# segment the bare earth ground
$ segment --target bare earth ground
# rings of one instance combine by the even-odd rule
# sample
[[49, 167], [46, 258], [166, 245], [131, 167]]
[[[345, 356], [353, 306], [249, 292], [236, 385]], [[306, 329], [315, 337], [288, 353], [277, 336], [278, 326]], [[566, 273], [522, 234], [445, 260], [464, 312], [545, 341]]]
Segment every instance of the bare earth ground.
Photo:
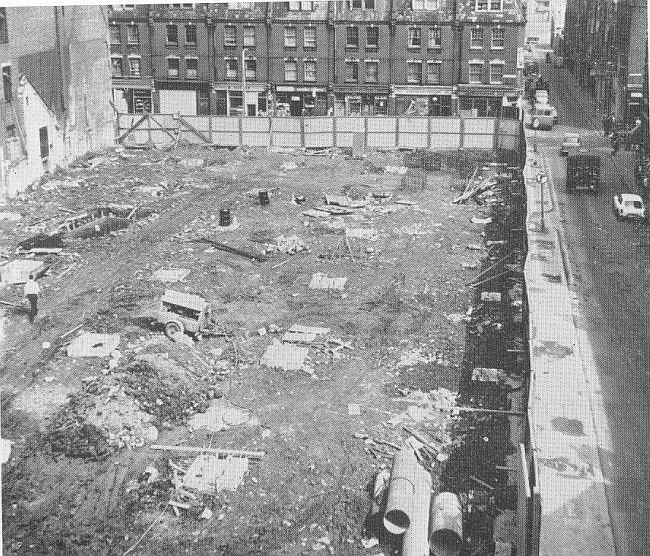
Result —
[[[26, 225], [53, 215], [68, 216], [60, 207], [79, 213], [106, 202], [129, 203], [153, 210], [159, 217], [147, 218], [118, 233], [92, 239], [67, 241], [64, 254], [44, 257], [53, 265], [40, 283], [43, 290], [37, 322], [29, 325], [26, 310], [4, 307], [2, 350], [2, 436], [14, 442], [11, 460], [3, 466], [3, 541], [6, 554], [123, 554], [156, 518], [160, 519], [131, 554], [308, 554], [323, 549], [339, 554], [377, 554], [360, 544], [369, 503], [368, 487], [380, 466], [390, 464], [391, 448], [376, 444], [374, 453], [356, 432], [399, 445], [409, 434], [386, 421], [405, 410], [407, 404], [391, 401], [400, 388], [458, 390], [466, 342], [464, 324], [446, 317], [465, 312], [474, 299], [467, 284], [478, 271], [463, 269], [462, 263], [476, 264], [485, 254], [482, 225], [470, 223], [470, 216], [488, 216], [487, 207], [450, 204], [465, 184], [446, 164], [441, 172], [430, 172], [426, 191], [399, 191], [400, 175], [363, 173], [364, 161], [295, 154], [179, 148], [172, 154], [160, 151], [106, 152], [106, 161], [95, 168], [67, 172], [83, 186], [38, 191], [13, 200], [4, 208], [24, 215], [19, 222], [0, 221], [3, 248], [10, 254], [17, 243], [39, 230]], [[210, 391], [223, 394], [231, 404], [250, 409], [250, 419], [220, 432], [193, 430], [164, 418], [156, 420], [159, 444], [185, 444], [264, 451], [267, 456], [255, 463], [237, 490], [201, 499], [177, 518], [166, 504], [170, 495], [168, 456], [144, 447], [122, 448], [102, 458], [69, 457], [51, 448], [52, 425], [70, 394], [86, 391], [84, 399], [111, 398], [107, 385], [122, 384], [137, 353], [165, 353], [201, 383], [202, 408], [210, 402]], [[167, 287], [200, 295], [213, 304], [219, 324], [234, 332], [234, 341], [205, 337], [192, 348], [168, 340], [152, 323], [165, 284], [150, 279], [155, 269], [167, 266], [191, 269], [185, 281]], [[332, 328], [326, 338], [337, 338], [352, 345], [335, 353], [322, 340], [308, 349], [313, 372], [273, 370], [259, 364], [265, 348], [283, 332], [259, 335], [258, 329], [276, 325], [283, 331], [295, 323]], [[119, 366], [107, 372], [107, 359], [67, 357], [63, 334], [81, 324], [84, 331], [121, 334]], [[302, 215], [303, 210], [322, 204], [322, 194], [341, 195], [353, 185], [351, 193], [394, 192], [393, 201], [371, 201], [370, 206], [351, 215], [321, 219]], [[299, 236], [310, 250], [289, 256], [275, 252], [262, 264], [191, 241], [202, 236], [258, 253], [279, 236]], [[342, 293], [307, 288], [313, 272], [349, 278]], [[342, 241], [341, 219], [348, 228], [377, 228], [378, 241], [350, 239], [352, 257]], [[400, 153], [372, 153], [367, 159], [379, 166], [402, 166]], [[230, 208], [240, 227], [232, 231], [219, 231], [219, 209]], [[4, 300], [24, 306], [21, 286], [12, 286], [1, 292]], [[138, 480], [152, 462], [161, 472], [161, 481], [150, 485]], [[247, 190], [273, 187], [270, 206], [264, 207]], [[423, 361], [399, 366], [402, 356], [420, 348]], [[201, 168], [185, 168], [177, 162], [187, 156], [206, 160]], [[136, 188], [166, 182], [161, 196], [154, 197]], [[348, 403], [361, 404], [361, 416], [348, 416]], [[211, 520], [198, 519], [205, 506], [214, 511]], [[395, 198], [415, 201], [413, 206], [393, 204]], [[303, 206], [292, 202], [293, 194], [306, 196]], [[388, 554], [396, 545], [390, 539], [381, 545]], [[296, 162], [297, 169], [282, 170], [282, 162]], [[444, 465], [434, 462], [434, 476], [439, 477]], [[90, 392], [82, 379], [95, 376]], [[317, 543], [326, 535], [331, 545]], [[57, 278], [74, 261], [74, 268]], [[170, 454], [177, 464], [184, 458]]]

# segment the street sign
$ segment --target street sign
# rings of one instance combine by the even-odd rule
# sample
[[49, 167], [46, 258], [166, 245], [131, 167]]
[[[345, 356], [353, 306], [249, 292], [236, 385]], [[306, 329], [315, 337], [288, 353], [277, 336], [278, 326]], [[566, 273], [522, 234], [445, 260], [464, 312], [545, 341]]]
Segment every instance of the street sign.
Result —
[[543, 184], [547, 182], [548, 178], [545, 173], [541, 172], [539, 173], [538, 173], [536, 178], [538, 183]]

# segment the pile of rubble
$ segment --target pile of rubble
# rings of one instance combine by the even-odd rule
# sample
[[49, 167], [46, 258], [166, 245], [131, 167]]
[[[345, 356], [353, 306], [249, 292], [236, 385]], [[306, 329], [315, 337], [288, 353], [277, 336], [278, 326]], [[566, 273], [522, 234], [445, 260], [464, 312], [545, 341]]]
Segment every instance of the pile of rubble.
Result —
[[184, 424], [190, 416], [196, 413], [205, 411], [209, 405], [208, 393], [206, 392], [205, 383], [201, 381], [186, 369], [178, 365], [165, 354], [139, 354], [128, 367], [122, 379], [127, 393], [137, 399], [140, 403], [153, 417], [156, 424]]
[[146, 441], [156, 441], [158, 434], [156, 427], [151, 424], [152, 417], [141, 410], [137, 401], [126, 394], [123, 387], [111, 381], [102, 383], [97, 377], [91, 377], [84, 382], [82, 392], [71, 396], [68, 402], [55, 417], [49, 429], [48, 438], [52, 451], [56, 453], [62, 453], [67, 456], [93, 460], [105, 458], [115, 449], [127, 448], [131, 449], [143, 446]]
[[303, 251], [308, 252], [309, 250], [307, 244], [299, 237], [295, 235], [287, 237], [283, 235], [275, 238], [275, 244], [267, 244], [264, 252], [270, 254], [276, 252], [292, 255]]

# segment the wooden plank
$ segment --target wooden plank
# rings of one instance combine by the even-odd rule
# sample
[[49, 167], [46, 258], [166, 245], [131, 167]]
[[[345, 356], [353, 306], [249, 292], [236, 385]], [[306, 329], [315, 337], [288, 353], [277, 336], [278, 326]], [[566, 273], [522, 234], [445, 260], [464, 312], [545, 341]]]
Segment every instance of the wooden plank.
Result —
[[117, 138], [117, 142], [121, 143], [128, 135], [142, 124], [148, 116], [148, 114], [145, 114], [134, 124], [124, 133]]
[[265, 452], [259, 451], [234, 450], [232, 449], [208, 448], [193, 446], [154, 445], [152, 444], [151, 449], [158, 450], [162, 450], [192, 453], [207, 453], [219, 455], [231, 455], [239, 457], [246, 457], [254, 459], [260, 459], [265, 456]]
[[[201, 132], [200, 132], [195, 128], [181, 116], [179, 114], [179, 121], [190, 131], [196, 135], [206, 143], [211, 143], [210, 138], [206, 136]], [[241, 131], [241, 118], [240, 120], [240, 145], [241, 143], [242, 136]]]
[[172, 140], [176, 141], [176, 136], [175, 136], [166, 128], [151, 115], [150, 116], [150, 120], [152, 121], [159, 126], [161, 130], [165, 132]]

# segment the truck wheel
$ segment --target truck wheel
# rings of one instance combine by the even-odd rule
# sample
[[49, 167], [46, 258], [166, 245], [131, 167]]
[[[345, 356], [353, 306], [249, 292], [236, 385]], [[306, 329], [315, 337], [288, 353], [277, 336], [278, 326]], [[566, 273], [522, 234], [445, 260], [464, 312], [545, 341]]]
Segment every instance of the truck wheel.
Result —
[[539, 129], [540, 125], [540, 122], [538, 118], [534, 118], [532, 124], [533, 129]]
[[170, 321], [165, 324], [165, 334], [170, 340], [176, 335], [184, 332], [184, 328], [182, 324], [178, 322], [174, 321]]

